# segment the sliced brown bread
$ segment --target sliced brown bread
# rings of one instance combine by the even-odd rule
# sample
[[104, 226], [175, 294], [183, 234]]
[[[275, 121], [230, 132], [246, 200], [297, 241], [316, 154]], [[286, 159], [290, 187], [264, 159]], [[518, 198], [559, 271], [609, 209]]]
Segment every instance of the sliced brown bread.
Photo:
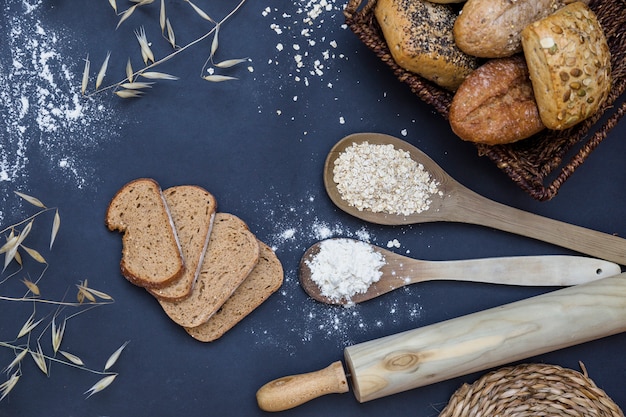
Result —
[[186, 269], [181, 278], [162, 288], [148, 290], [157, 298], [168, 301], [175, 301], [183, 299], [189, 296], [200, 270], [206, 251], [217, 206], [216, 200], [213, 195], [201, 187], [192, 185], [184, 185], [169, 188], [163, 191], [168, 206], [170, 210], [186, 264]]
[[195, 327], [207, 321], [225, 302], [245, 279], [259, 261], [259, 245], [256, 238], [249, 230], [245, 222], [233, 215], [225, 213], [216, 213], [206, 254], [200, 272], [193, 290], [189, 297], [179, 301], [159, 301], [163, 309], [172, 320], [183, 327]]
[[258, 263], [245, 280], [214, 315], [206, 322], [196, 327], [186, 327], [185, 329], [191, 336], [200, 341], [210, 342], [219, 338], [258, 307], [271, 295], [279, 289], [283, 282], [284, 274], [281, 263], [271, 248], [259, 241], [260, 254]]
[[180, 278], [185, 270], [184, 260], [170, 213], [159, 184], [153, 179], [141, 178], [132, 181], [123, 186], [112, 199], [106, 211], [105, 220], [106, 226], [112, 231], [116, 230], [123, 233], [123, 241], [122, 258], [120, 264], [122, 274], [131, 282], [137, 285], [148, 288], [157, 288], [165, 286]]

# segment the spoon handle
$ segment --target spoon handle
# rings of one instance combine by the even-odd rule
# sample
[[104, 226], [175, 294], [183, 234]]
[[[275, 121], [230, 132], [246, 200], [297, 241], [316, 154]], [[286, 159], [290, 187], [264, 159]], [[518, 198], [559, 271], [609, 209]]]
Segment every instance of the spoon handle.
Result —
[[[413, 283], [438, 279], [524, 286], [568, 286], [581, 284], [622, 273], [618, 264], [599, 259], [580, 256], [550, 255], [548, 256], [520, 256], [448, 261], [423, 261], [419, 260], [409, 263], [404, 262], [402, 272], [395, 271], [395, 275], [405, 274], [410, 278], [406, 278], [405, 283]], [[393, 264], [392, 268], [400, 266]]]
[[539, 240], [566, 248], [585, 254], [617, 263], [621, 265], [626, 265], [626, 239], [608, 234], [544, 217], [496, 202], [471, 191], [460, 194], [457, 202], [464, 212], [463, 217], [455, 220], [459, 221], [486, 226]]

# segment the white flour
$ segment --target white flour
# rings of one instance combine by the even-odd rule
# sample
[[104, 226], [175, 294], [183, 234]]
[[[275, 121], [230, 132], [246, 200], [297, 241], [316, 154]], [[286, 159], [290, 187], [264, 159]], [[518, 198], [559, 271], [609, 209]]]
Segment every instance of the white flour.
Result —
[[351, 299], [354, 295], [364, 293], [374, 283], [379, 281], [382, 275], [380, 268], [385, 265], [384, 257], [378, 252], [374, 251], [370, 245], [361, 241], [342, 238], [321, 241], [319, 247], [319, 252], [305, 262], [311, 272], [311, 278], [319, 287], [322, 295], [336, 301], [344, 299], [348, 302], [347, 306], [352, 306]]
[[[85, 159], [97, 150], [97, 145], [112, 135], [105, 123], [113, 118], [112, 111], [97, 99], [86, 99], [79, 94], [80, 83], [75, 74], [80, 73], [81, 61], [71, 49], [73, 39], [61, 30], [47, 28], [44, 17], [48, 3], [41, 0], [5, 0], [3, 7], [3, 16], [0, 20], [0, 33], [3, 39], [2, 54], [0, 58], [0, 121], [0, 184], [4, 190], [28, 189], [29, 175], [34, 170], [45, 173], [58, 181], [67, 182], [78, 188], [86, 187], [92, 180], [93, 169]], [[0, 207], [10, 210], [7, 193], [0, 197]], [[39, 163], [46, 162], [37, 166], [31, 166], [31, 156], [36, 153]], [[5, 215], [0, 210], [0, 223]]]

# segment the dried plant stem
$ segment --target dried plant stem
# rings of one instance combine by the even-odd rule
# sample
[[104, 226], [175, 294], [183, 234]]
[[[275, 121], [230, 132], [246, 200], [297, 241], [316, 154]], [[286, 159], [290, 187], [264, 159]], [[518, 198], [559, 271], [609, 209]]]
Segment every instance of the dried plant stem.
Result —
[[78, 307], [87, 305], [90, 306], [97, 306], [101, 305], [112, 304], [114, 301], [102, 301], [88, 304], [76, 302], [67, 302], [51, 300], [32, 297], [16, 297], [0, 296], [0, 301], [9, 301], [20, 302], [31, 301], [37, 303], [58, 305], [59, 306], [63, 306]]
[[[81, 366], [68, 361], [63, 360], [56, 357], [45, 355], [41, 356], [46, 360], [53, 362], [58, 363], [65, 365], [95, 374], [102, 375], [110, 375], [114, 373], [112, 372], [99, 370], [90, 368], [85, 366]], [[32, 352], [38, 352], [32, 350], [28, 347], [20, 346], [5, 342], [0, 341], [0, 347], [8, 348], [12, 350], [25, 351], [29, 353]]]
[[240, 2], [223, 18], [218, 22], [215, 25], [211, 30], [195, 40], [177, 49], [168, 55], [150, 64], [141, 69], [134, 72], [133, 74], [118, 82], [102, 88], [87, 95], [90, 96], [100, 93], [104, 91], [118, 88], [123, 84], [131, 81], [145, 71], [147, 71], [172, 59], [183, 52], [208, 38], [215, 33], [218, 27], [222, 25], [240, 10], [247, 0], [240, 0]]
[[53, 207], [47, 207], [42, 209], [34, 214], [16, 223], [6, 227], [4, 229], [0, 230], [0, 234], [2, 234], [14, 228], [30, 221], [33, 220], [46, 212], [57, 209]]

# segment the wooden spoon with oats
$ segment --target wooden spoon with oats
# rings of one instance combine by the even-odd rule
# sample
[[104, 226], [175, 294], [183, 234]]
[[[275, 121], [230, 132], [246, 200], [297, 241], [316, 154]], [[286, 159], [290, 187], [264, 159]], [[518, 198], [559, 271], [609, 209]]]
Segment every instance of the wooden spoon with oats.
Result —
[[[324, 182], [328, 195], [337, 207], [356, 217], [372, 223], [387, 225], [402, 225], [442, 221], [467, 223], [485, 226], [550, 243], [595, 257], [626, 265], [626, 239], [533, 214], [490, 200], [470, 190], [456, 181], [423, 152], [403, 140], [388, 135], [373, 133], [358, 133], [343, 138], [330, 151], [326, 159], [324, 170]], [[369, 190], [382, 186], [377, 181], [383, 184], [401, 183], [405, 178], [390, 178], [383, 176], [379, 178], [367, 178], [371, 183], [364, 186], [358, 183], [358, 178], [350, 177], [346, 172], [350, 171], [358, 173], [365, 158], [365, 167], [369, 164], [376, 164], [377, 158], [367, 161], [366, 153], [353, 155], [345, 161], [340, 158], [354, 147], [365, 143], [372, 145], [393, 145], [394, 149], [408, 152], [410, 158], [423, 166], [423, 171], [428, 172], [435, 185], [427, 198], [421, 197], [419, 203], [414, 205], [417, 211], [401, 214], [392, 211], [396, 202], [392, 200], [389, 204], [379, 204], [380, 192], [369, 195], [354, 195], [352, 189]], [[343, 183], [336, 181], [340, 175], [344, 175]], [[384, 166], [379, 166], [376, 170], [389, 170]], [[414, 197], [404, 196], [403, 200], [410, 200]], [[380, 207], [386, 208], [386, 211], [375, 211]], [[335, 172], [337, 159], [338, 170]]]

